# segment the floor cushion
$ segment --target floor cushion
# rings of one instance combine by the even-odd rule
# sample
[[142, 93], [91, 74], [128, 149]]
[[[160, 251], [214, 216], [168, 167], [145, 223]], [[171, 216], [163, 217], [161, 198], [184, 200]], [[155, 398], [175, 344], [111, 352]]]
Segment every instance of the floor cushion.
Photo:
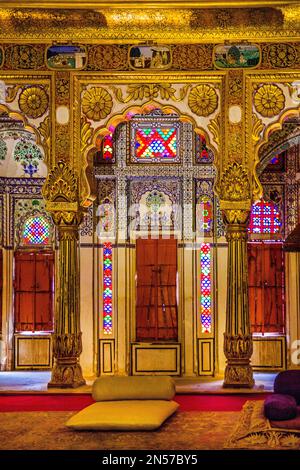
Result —
[[287, 394], [293, 396], [296, 400], [297, 404], [300, 405], [300, 370], [286, 370], [288, 371], [283, 371], [278, 374], [275, 379], [274, 384], [274, 392], [278, 394]]
[[270, 421], [271, 426], [273, 427], [286, 429], [291, 430], [295, 430], [300, 431], [300, 407], [297, 407], [297, 414], [295, 418], [287, 420], [283, 420], [279, 421], [274, 420]]
[[155, 430], [161, 426], [163, 422], [177, 410], [179, 406], [177, 402], [164, 400], [131, 400], [129, 401], [107, 401], [97, 402], [87, 407], [74, 415], [67, 421], [66, 426], [75, 430], [87, 430], [132, 431], [130, 430], [140, 431], [144, 430], [149, 431]]
[[297, 414], [297, 405], [296, 401], [293, 396], [278, 394], [274, 394], [269, 396], [265, 399], [264, 406], [264, 412], [266, 417], [270, 420], [287, 420], [295, 418]]
[[92, 389], [92, 396], [95, 401], [130, 400], [171, 400], [175, 395], [175, 383], [173, 378], [168, 376], [114, 376], [110, 377], [101, 377], [95, 380]]

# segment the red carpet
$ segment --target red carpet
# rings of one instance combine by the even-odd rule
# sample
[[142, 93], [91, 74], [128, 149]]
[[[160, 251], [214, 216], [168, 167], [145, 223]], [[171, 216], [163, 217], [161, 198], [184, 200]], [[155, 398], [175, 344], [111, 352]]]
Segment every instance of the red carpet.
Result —
[[[78, 411], [94, 402], [90, 394], [63, 394], [59, 395], [49, 394], [37, 394], [29, 395], [22, 394], [20, 395], [0, 395], [0, 412], [48, 411]], [[226, 395], [178, 395], [174, 398], [180, 405], [180, 411], [239, 411], [247, 400], [261, 400], [266, 398], [267, 394], [244, 394], [242, 395], [234, 395], [230, 396]]]

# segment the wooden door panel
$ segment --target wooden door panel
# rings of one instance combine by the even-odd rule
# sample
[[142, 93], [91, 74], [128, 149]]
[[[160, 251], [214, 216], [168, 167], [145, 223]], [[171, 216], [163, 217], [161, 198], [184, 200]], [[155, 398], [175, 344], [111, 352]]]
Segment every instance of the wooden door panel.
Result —
[[158, 250], [157, 261], [158, 265], [172, 265], [177, 266], [177, 240], [171, 239], [167, 240], [159, 239], [157, 240], [158, 244]]
[[15, 314], [15, 327], [16, 331], [34, 331], [34, 311], [35, 307], [34, 302], [34, 297], [31, 292], [20, 292], [15, 294], [15, 307], [16, 305]]
[[137, 259], [137, 266], [146, 266], [151, 265], [149, 266], [156, 264], [156, 248], [157, 250], [156, 240], [148, 239], [137, 239], [136, 244], [136, 249], [138, 254]]
[[150, 266], [140, 265], [137, 274], [137, 281], [138, 285], [142, 286], [150, 286], [154, 281], [156, 285], [156, 275], [154, 271], [153, 273], [153, 266]]
[[22, 257], [16, 258], [15, 271], [16, 269], [15, 280], [15, 287], [18, 291], [22, 291], [31, 292], [35, 289], [35, 263], [34, 256]]
[[167, 306], [176, 306], [176, 290], [172, 288], [168, 289], [166, 288], [164, 289], [158, 289], [158, 296], [157, 303], [158, 301], [158, 306], [162, 306], [163, 304]]
[[249, 283], [249, 303], [251, 326], [252, 332], [272, 332], [283, 333], [285, 328], [284, 299], [284, 269], [282, 244], [276, 243], [258, 243], [254, 244], [250, 243], [248, 246], [248, 261]]
[[35, 298], [35, 321], [37, 329], [41, 331], [48, 331], [52, 329], [52, 292], [37, 292]]
[[174, 266], [162, 266], [159, 275], [159, 284], [163, 286], [165, 285], [168, 286], [176, 286], [176, 277], [177, 271], [176, 266], [172, 265]]
[[53, 258], [46, 256], [44, 257], [40, 257], [36, 259], [36, 291], [52, 291], [53, 285], [52, 287], [53, 271]]
[[136, 302], [138, 306], [142, 306], [155, 305], [155, 289], [150, 286], [138, 286], [137, 289], [137, 295]]
[[53, 306], [54, 284], [54, 254], [51, 252], [39, 252], [35, 251], [29, 252], [19, 251], [15, 253], [15, 283], [14, 281], [15, 290], [14, 294], [15, 298], [15, 331], [49, 331], [53, 330]]
[[261, 287], [262, 281], [262, 264], [260, 260], [259, 259], [259, 245], [250, 243], [252, 244], [248, 244], [248, 282], [249, 286], [252, 286]]
[[136, 303], [136, 326], [137, 340], [177, 340], [177, 316], [176, 293], [177, 261], [177, 241], [173, 239], [168, 240], [158, 239], [138, 239], [136, 246], [137, 286]]

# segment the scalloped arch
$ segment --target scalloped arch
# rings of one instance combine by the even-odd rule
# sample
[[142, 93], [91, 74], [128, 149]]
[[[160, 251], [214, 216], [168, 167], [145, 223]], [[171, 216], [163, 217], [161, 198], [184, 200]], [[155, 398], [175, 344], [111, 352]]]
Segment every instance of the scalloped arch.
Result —
[[259, 143], [255, 146], [254, 151], [254, 160], [253, 175], [255, 183], [253, 193], [253, 200], [257, 201], [261, 198], [263, 193], [263, 189], [261, 184], [259, 180], [259, 167], [261, 162], [259, 158], [259, 154], [260, 148], [268, 142], [269, 137], [272, 132], [282, 129], [284, 123], [288, 118], [295, 117], [300, 117], [300, 104], [297, 108], [289, 109], [284, 111], [280, 116], [277, 121], [270, 124], [264, 129], [263, 136]]
[[[92, 165], [91, 156], [92, 151], [96, 148], [96, 139], [100, 136], [104, 136], [113, 132], [120, 123], [129, 121], [135, 114], [146, 114], [156, 109], [160, 109], [165, 114], [170, 114], [174, 113], [178, 114], [179, 120], [183, 122], [191, 123], [196, 133], [204, 135], [207, 142], [207, 146], [213, 151], [215, 157], [214, 166], [218, 165], [219, 158], [219, 153], [216, 147], [212, 144], [208, 133], [203, 128], [198, 126], [194, 118], [188, 114], [183, 114], [176, 106], [170, 105], [164, 105], [156, 101], [152, 100], [140, 106], [136, 105], [127, 106], [123, 113], [119, 113], [109, 117], [104, 127], [99, 127], [94, 130], [91, 140], [91, 143], [83, 149], [83, 156], [84, 162], [82, 166], [82, 173], [84, 174], [86, 181], [86, 186], [91, 188], [92, 184], [87, 174], [88, 172], [88, 167]], [[90, 203], [83, 204], [87, 206], [91, 204], [94, 197], [94, 195], [89, 195], [87, 190], [85, 195], [82, 187], [81, 197], [83, 201], [85, 199], [90, 199]]]

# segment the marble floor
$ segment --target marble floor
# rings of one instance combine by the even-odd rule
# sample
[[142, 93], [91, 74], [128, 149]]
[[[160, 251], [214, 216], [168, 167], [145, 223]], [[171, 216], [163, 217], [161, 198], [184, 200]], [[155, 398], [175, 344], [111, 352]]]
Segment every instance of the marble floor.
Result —
[[[50, 379], [50, 371], [5, 371], [0, 373], [0, 393], [90, 393], [94, 381], [96, 377], [85, 377], [86, 381], [86, 385], [73, 389], [58, 389], [54, 388], [48, 389], [47, 384]], [[273, 391], [273, 384], [277, 373], [266, 373], [259, 372], [254, 373], [255, 385], [252, 389], [225, 389], [222, 387], [223, 377], [175, 377], [176, 387], [176, 392], [180, 394], [226, 394], [257, 393], [264, 393]]]

